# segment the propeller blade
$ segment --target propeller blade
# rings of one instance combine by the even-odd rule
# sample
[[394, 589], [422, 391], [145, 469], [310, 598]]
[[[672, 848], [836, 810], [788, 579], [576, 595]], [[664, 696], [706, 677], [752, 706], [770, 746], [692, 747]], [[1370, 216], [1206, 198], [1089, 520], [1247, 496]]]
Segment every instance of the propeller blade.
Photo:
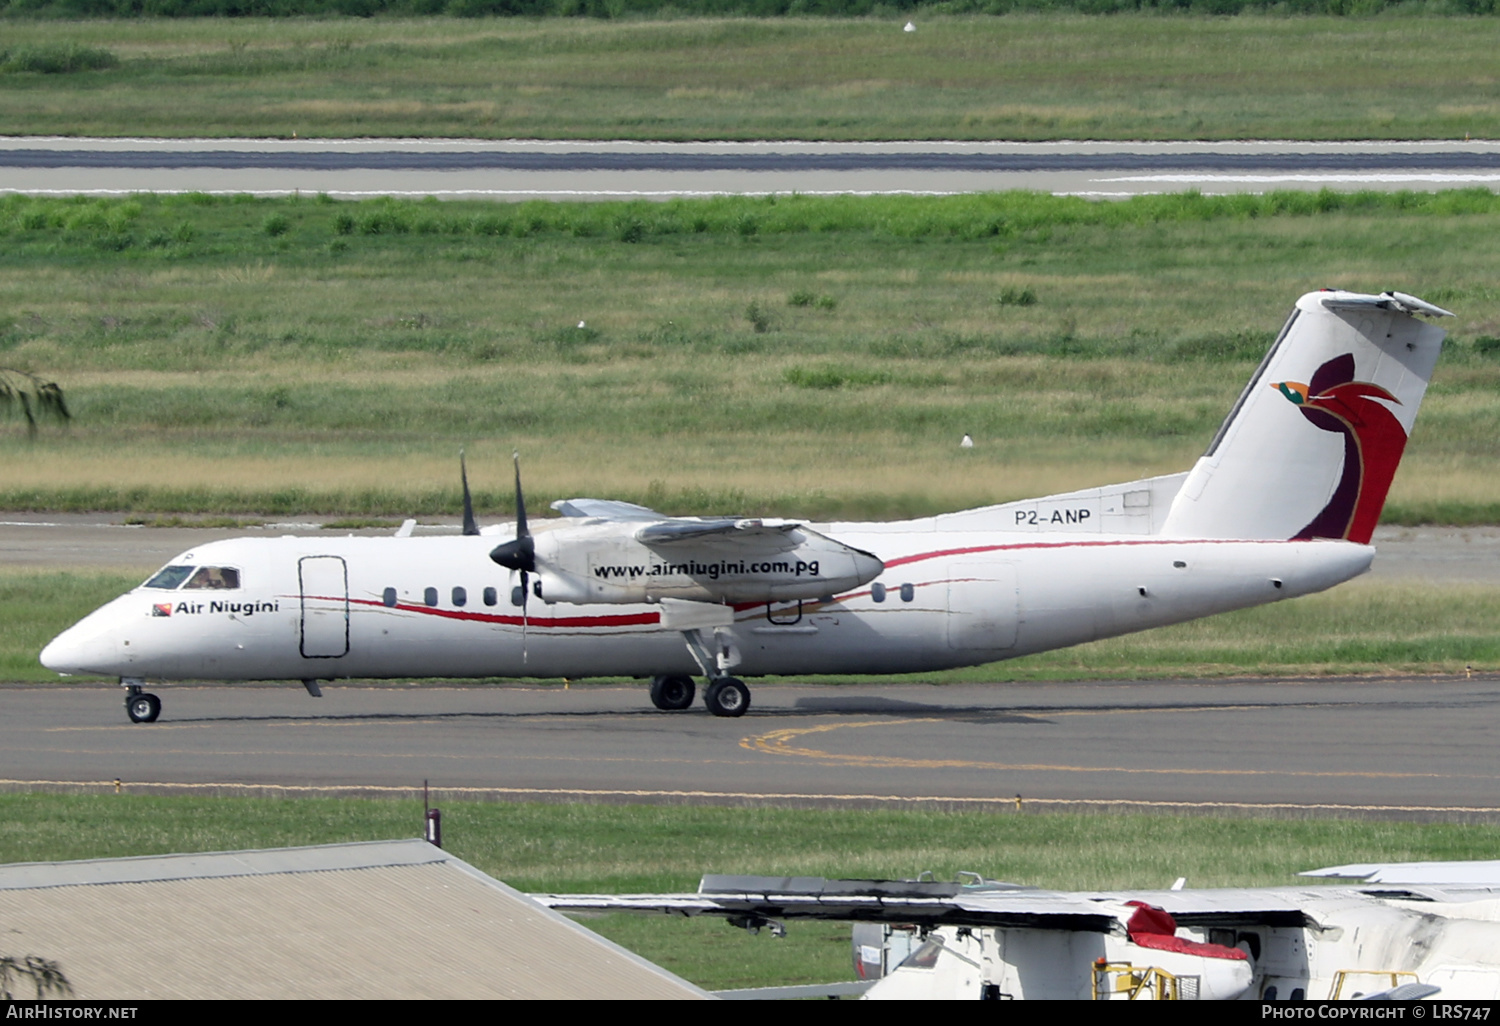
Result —
[[528, 573], [523, 569], [520, 573], [522, 596], [521, 609], [522, 613], [523, 639], [523, 665], [528, 661], [528, 630], [529, 624], [527, 607], [529, 596], [529, 580]]
[[520, 605], [522, 616], [523, 663], [528, 661], [528, 637], [529, 627], [528, 604], [530, 588], [530, 573], [536, 572], [535, 543], [527, 525], [526, 512], [519, 465], [519, 452], [513, 454], [515, 468], [516, 506], [516, 537], [512, 540], [499, 545], [490, 552], [490, 558], [498, 564], [520, 574]]
[[463, 520], [462, 535], [467, 536], [476, 536], [480, 534], [474, 514], [470, 489], [467, 481], [465, 455], [462, 447], [460, 452], [463, 505]]
[[514, 452], [513, 457], [515, 472], [516, 506], [517, 522], [517, 538], [528, 538], [530, 534], [527, 524], [526, 512], [522, 487], [519, 463], [519, 452]]
[[519, 453], [514, 454], [516, 481], [516, 507], [517, 517], [516, 538], [500, 545], [491, 551], [490, 557], [494, 562], [511, 570], [524, 573], [536, 571], [534, 539], [528, 529], [519, 468]]

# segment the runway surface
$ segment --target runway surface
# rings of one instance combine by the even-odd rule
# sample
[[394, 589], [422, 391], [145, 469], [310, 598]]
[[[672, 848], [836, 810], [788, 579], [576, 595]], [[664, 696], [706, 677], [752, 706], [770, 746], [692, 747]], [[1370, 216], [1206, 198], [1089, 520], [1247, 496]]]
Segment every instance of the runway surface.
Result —
[[678, 713], [655, 712], [641, 687], [403, 686], [326, 686], [324, 699], [312, 699], [298, 686], [161, 686], [166, 711], [155, 725], [126, 722], [118, 688], [95, 685], [0, 688], [0, 777], [9, 788], [93, 784], [93, 789], [184, 793], [414, 795], [426, 778], [444, 795], [521, 799], [1015, 808], [1088, 808], [1482, 819], [1500, 817], [1500, 755], [1492, 741], [1500, 727], [1500, 680], [1246, 681], [835, 687], [760, 685], [751, 712], [737, 721], [712, 717], [700, 708]]
[[24, 138], [0, 138], [0, 192], [108, 195], [135, 192], [325, 193], [342, 198], [381, 195], [495, 199], [644, 198], [734, 194], [940, 194], [1021, 189], [1104, 198], [1195, 188], [1206, 193], [1261, 192], [1273, 189], [1431, 190], [1500, 184], [1500, 144], [1484, 142], [990, 143], [661, 143], [449, 140], [189, 140]]

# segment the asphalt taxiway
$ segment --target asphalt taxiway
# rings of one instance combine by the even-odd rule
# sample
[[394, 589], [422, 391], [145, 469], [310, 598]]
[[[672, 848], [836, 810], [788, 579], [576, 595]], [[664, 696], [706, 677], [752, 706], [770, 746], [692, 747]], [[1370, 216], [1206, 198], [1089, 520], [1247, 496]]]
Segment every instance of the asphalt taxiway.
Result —
[[650, 708], [642, 686], [331, 685], [315, 700], [295, 684], [161, 686], [167, 710], [155, 724], [129, 724], [117, 688], [101, 685], [0, 687], [0, 787], [92, 790], [166, 793], [414, 795], [428, 779], [440, 795], [514, 799], [1012, 808], [1091, 808], [1500, 820], [1500, 679], [1419, 679], [1255, 680], [962, 685], [757, 686], [752, 711], [741, 719], [713, 718], [701, 708], [666, 714]]

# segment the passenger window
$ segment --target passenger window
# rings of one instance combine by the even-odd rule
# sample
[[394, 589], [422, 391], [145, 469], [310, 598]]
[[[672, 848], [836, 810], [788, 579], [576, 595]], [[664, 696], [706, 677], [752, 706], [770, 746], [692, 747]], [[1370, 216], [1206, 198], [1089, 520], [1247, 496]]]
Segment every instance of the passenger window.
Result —
[[239, 573], [236, 569], [206, 566], [201, 568], [184, 584], [184, 589], [231, 590], [239, 588]]
[[143, 587], [167, 590], [175, 589], [190, 576], [195, 568], [191, 566], [169, 565], [160, 571], [145, 583]]
[[498, 601], [498, 594], [496, 588], [492, 587], [486, 587], [483, 591], [483, 601], [485, 606], [495, 606]]
[[424, 601], [426, 605], [434, 607], [438, 605], [438, 593], [436, 587], [427, 587], [424, 591]]
[[382, 601], [384, 606], [394, 608], [397, 604], [398, 598], [397, 591], [394, 587], [388, 587], [384, 589]]
[[883, 584], [877, 582], [871, 585], [871, 596], [874, 602], [878, 603], [882, 603], [886, 600], [887, 590]]
[[908, 603], [914, 601], [914, 585], [910, 583], [903, 583], [900, 587], [899, 591], [901, 600]]
[[456, 607], [462, 607], [466, 604], [467, 598], [466, 589], [462, 587], [454, 587], [451, 594], [452, 604]]

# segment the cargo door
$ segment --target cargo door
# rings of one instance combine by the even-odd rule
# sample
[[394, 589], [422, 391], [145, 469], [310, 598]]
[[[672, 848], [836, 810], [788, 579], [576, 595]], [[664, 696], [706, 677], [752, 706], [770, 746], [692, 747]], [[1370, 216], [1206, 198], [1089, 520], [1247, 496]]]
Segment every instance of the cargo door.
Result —
[[349, 647], [349, 610], [347, 568], [343, 558], [335, 556], [303, 557], [299, 562], [299, 575], [301, 606], [301, 655], [306, 658], [337, 658], [347, 654]]

